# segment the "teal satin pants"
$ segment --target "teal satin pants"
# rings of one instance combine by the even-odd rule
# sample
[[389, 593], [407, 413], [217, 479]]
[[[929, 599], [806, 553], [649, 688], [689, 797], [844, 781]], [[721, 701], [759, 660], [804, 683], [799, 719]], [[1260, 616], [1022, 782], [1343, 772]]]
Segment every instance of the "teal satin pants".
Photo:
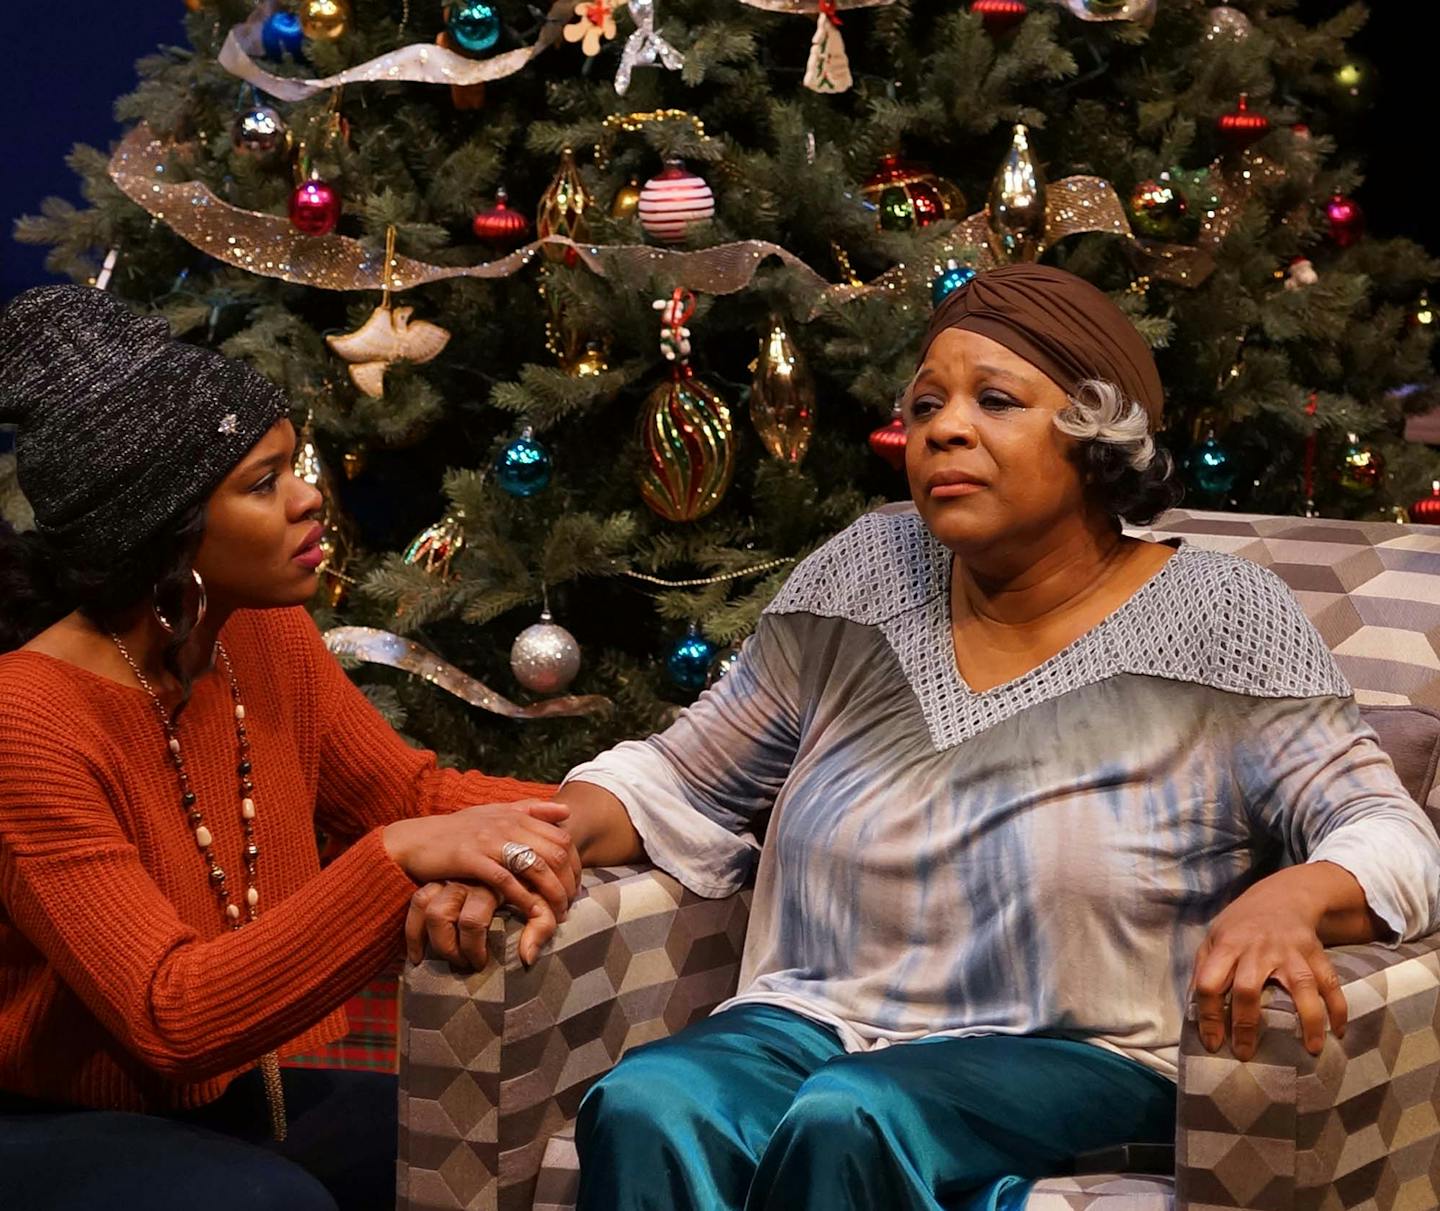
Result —
[[576, 1137], [581, 1166], [577, 1211], [1008, 1211], [1023, 1205], [1030, 1180], [1059, 1171], [1076, 1155], [1124, 1142], [1170, 1143], [1174, 1137], [1174, 1084], [1133, 1061], [1091, 1045], [1056, 1038], [1001, 1036], [929, 1040], [847, 1055], [833, 1030], [775, 1006], [742, 1005], [697, 1023], [671, 1038], [635, 1048], [587, 1092], [578, 1113]]

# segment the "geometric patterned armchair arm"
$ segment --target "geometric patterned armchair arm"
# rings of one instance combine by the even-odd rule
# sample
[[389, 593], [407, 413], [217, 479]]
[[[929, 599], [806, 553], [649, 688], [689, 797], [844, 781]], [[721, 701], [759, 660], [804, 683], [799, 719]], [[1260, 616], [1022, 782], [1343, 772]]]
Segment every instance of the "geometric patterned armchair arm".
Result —
[[1340, 947], [1328, 952], [1341, 978], [1350, 1016], [1344, 1039], [1327, 1036], [1322, 1054], [1311, 1057], [1304, 1049], [1292, 1000], [1281, 990], [1272, 988], [1265, 1004], [1260, 1044], [1253, 1059], [1242, 1064], [1229, 1054], [1228, 1044], [1212, 1056], [1204, 1050], [1192, 1020], [1182, 1035], [1179, 1086], [1176, 1193], [1177, 1211], [1223, 1208], [1245, 1211], [1402, 1211], [1440, 1206], [1440, 983], [1440, 934], [1392, 949], [1375, 945]]
[[675, 1033], [734, 993], [750, 904], [749, 890], [724, 899], [700, 898], [654, 867], [589, 868], [583, 872], [583, 893], [533, 967], [526, 969], [517, 957], [520, 923], [505, 915], [494, 920], [488, 941], [491, 960], [481, 972], [458, 975], [444, 961], [430, 960], [405, 969], [400, 1028], [400, 1127], [397, 1177], [398, 1211], [531, 1211], [541, 1160], [549, 1137], [572, 1120], [584, 1092], [631, 1046]]

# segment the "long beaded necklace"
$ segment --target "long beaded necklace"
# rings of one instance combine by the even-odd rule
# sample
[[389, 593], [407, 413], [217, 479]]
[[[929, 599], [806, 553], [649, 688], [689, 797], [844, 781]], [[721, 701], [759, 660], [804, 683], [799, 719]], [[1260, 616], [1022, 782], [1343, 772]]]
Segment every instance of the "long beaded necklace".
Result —
[[[196, 794], [191, 788], [176, 725], [155, 690], [117, 634], [111, 632], [110, 637], [156, 709], [178, 779], [183, 810], [193, 831], [195, 842], [206, 863], [210, 885], [217, 898], [223, 921], [234, 930], [258, 917], [259, 896], [257, 878], [259, 850], [255, 835], [256, 812], [249, 743], [245, 722], [245, 710], [232, 663], [222, 644], [216, 646], [228, 678], [238, 743], [238, 772], [241, 801], [241, 819], [245, 843], [242, 851], [246, 872], [245, 910], [243, 916], [240, 906], [231, 900], [226, 872], [219, 864], [213, 846], [213, 837], [199, 808]], [[287, 1121], [277, 1053], [272, 1051], [261, 1057], [260, 1066], [275, 1140], [284, 1141], [287, 1133]]]

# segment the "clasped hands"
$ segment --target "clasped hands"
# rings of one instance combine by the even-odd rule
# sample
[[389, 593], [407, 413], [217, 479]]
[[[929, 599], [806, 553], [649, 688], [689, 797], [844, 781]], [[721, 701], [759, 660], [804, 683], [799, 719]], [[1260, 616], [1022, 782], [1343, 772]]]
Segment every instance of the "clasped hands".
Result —
[[[565, 824], [570, 810], [560, 803], [531, 799], [513, 803], [477, 805], [448, 814], [399, 820], [383, 829], [386, 851], [420, 886], [412, 897], [405, 925], [406, 955], [412, 963], [424, 958], [427, 941], [432, 954], [460, 967], [479, 969], [486, 963], [488, 926], [501, 905], [508, 905], [526, 920], [519, 941], [520, 960], [530, 965], [567, 915], [580, 887], [581, 861]], [[504, 846], [512, 841], [533, 848], [538, 861], [518, 874], [508, 869], [503, 859]]]

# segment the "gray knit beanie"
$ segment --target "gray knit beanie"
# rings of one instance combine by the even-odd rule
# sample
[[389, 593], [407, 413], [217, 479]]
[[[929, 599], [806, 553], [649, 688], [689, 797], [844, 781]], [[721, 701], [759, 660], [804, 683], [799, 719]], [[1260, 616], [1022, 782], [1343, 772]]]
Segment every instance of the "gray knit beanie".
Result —
[[19, 485], [34, 511], [37, 527], [65, 557], [96, 569], [110, 568], [134, 552], [187, 508], [203, 501], [275, 423], [289, 412], [286, 397], [275, 385], [243, 363], [173, 339], [163, 316], [136, 316], [118, 298], [98, 289], [60, 284], [32, 289], [15, 297], [0, 313], [0, 423], [18, 424], [15, 452]]

